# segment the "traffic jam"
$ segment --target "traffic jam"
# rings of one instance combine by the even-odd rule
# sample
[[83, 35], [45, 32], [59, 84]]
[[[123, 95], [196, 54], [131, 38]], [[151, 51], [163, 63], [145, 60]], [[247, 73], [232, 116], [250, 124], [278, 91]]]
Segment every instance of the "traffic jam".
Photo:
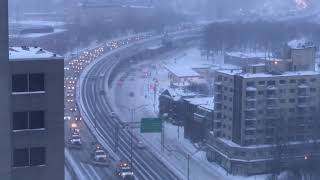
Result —
[[[76, 58], [72, 58], [69, 62], [65, 64], [64, 94], [65, 98], [64, 108], [65, 114], [64, 120], [65, 120], [69, 127], [66, 135], [68, 136], [67, 140], [66, 145], [69, 149], [79, 150], [83, 149], [83, 144], [81, 136], [82, 127], [83, 123], [83, 118], [80, 113], [78, 107], [76, 99], [76, 94], [77, 90], [76, 88], [78, 80], [79, 82], [80, 75], [87, 66], [95, 60], [100, 57], [104, 54], [118, 48], [137, 41], [145, 39], [153, 35], [149, 34], [145, 34], [143, 35], [139, 35], [120, 40], [109, 42], [97, 47], [90, 50], [86, 50], [80, 53]], [[90, 151], [91, 152], [90, 157], [91, 157], [90, 161], [93, 165], [106, 166], [110, 166], [110, 158], [108, 154], [104, 148], [97, 142]], [[133, 171], [130, 165], [127, 161], [120, 161], [117, 167], [117, 174], [120, 178], [125, 179], [134, 179]]]

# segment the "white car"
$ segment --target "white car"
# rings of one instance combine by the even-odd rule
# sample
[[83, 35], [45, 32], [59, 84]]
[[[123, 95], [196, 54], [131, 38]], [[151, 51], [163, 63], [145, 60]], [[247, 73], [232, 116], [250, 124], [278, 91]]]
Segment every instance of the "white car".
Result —
[[139, 149], [144, 149], [145, 147], [144, 143], [142, 141], [138, 141], [136, 145]]
[[117, 116], [118, 115], [114, 112], [111, 112], [111, 116], [112, 118], [116, 118]]
[[98, 147], [94, 150], [93, 155], [93, 157], [94, 161], [99, 162], [106, 162], [107, 160], [107, 155], [106, 153], [102, 148]]
[[81, 139], [79, 134], [74, 134], [71, 136], [70, 143], [73, 145], [81, 145], [82, 144]]

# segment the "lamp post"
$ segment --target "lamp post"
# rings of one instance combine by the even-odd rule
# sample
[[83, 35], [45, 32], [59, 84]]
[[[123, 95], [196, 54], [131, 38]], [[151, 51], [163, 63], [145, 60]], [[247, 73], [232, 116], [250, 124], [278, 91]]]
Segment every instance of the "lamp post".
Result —
[[180, 154], [187, 159], [187, 180], [190, 180], [190, 161], [192, 157], [200, 151], [201, 151], [202, 148], [199, 148], [199, 149], [192, 153], [188, 153], [188, 154], [183, 153], [180, 151], [172, 149], [166, 149], [170, 152], [176, 152]]

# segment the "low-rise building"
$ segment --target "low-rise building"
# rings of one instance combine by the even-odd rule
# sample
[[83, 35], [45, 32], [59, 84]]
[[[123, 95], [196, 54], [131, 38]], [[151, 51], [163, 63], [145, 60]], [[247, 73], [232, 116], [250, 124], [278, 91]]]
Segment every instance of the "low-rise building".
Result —
[[[199, 111], [198, 107], [202, 105], [213, 106], [213, 97], [194, 97], [192, 98], [184, 98], [183, 102], [184, 112], [182, 117], [184, 124], [184, 137], [191, 140], [193, 142], [198, 142], [203, 140], [203, 138], [202, 138], [205, 134], [206, 128], [204, 127], [205, 123], [205, 119], [204, 112], [200, 112]], [[197, 131], [202, 131], [203, 133], [199, 132]], [[199, 112], [199, 114], [194, 113]]]

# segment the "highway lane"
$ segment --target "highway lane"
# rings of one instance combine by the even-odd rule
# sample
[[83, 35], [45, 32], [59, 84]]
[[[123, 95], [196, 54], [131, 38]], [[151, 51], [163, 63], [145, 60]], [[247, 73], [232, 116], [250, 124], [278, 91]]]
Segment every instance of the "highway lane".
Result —
[[[91, 120], [96, 118], [97, 122], [97, 127], [102, 136], [106, 139], [108, 144], [113, 147], [114, 143], [114, 133], [115, 123], [120, 123], [120, 120], [111, 118], [109, 115], [112, 110], [110, 104], [106, 98], [99, 95], [100, 90], [103, 89], [104, 84], [105, 80], [103, 78], [96, 81], [89, 80], [89, 78], [85, 78], [82, 85], [82, 91], [83, 89], [82, 97], [84, 100], [84, 105]], [[134, 161], [133, 165], [140, 179], [144, 179], [149, 180], [153, 179], [162, 180], [166, 179], [171, 180], [179, 179], [176, 175], [148, 150], [147, 149], [143, 151], [133, 151]], [[113, 66], [118, 62], [118, 59], [111, 58], [101, 62], [96, 65], [88, 72], [87, 77], [99, 77], [99, 75], [103, 73], [107, 73], [112, 70]], [[130, 159], [130, 134], [126, 129], [119, 134], [119, 151], [121, 156], [127, 159]], [[134, 137], [134, 142], [138, 141]]]

